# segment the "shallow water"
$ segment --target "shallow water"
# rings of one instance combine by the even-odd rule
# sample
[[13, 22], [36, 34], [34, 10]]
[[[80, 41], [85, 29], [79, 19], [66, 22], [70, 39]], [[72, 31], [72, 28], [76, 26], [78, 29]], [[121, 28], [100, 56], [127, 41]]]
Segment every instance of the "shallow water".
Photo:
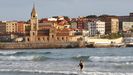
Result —
[[[73, 49], [43, 49], [25, 50], [5, 50], [7, 51], [0, 50], [0, 75], [133, 75], [133, 52], [132, 48], [77, 48]], [[83, 59], [85, 67], [84, 66], [83, 72], [80, 72], [79, 69], [78, 65], [80, 59]]]

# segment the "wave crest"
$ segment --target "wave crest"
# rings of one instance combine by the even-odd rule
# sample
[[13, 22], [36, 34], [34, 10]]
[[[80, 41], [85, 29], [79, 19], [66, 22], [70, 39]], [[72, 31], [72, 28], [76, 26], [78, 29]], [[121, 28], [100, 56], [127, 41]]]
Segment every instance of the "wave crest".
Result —
[[92, 56], [88, 59], [95, 62], [133, 62], [133, 56]]
[[8, 56], [15, 55], [13, 56], [17, 55], [15, 56], [24, 55], [30, 55], [33, 54], [31, 55], [37, 54], [35, 55], [39, 54], [38, 55], [51, 54], [53, 52], [0, 52], [0, 56]]
[[72, 59], [76, 60], [80, 60], [81, 59], [86, 61], [89, 60], [90, 56], [75, 56], [77, 57], [72, 57]]
[[49, 59], [48, 57], [40, 56], [6, 56], [2, 57], [1, 55], [0, 60], [1, 61], [43, 61]]
[[0, 52], [0, 60], [5, 60], [3, 61], [10, 60], [20, 60], [18, 61], [23, 60], [27, 60], [31, 61], [29, 60], [39, 61], [48, 59], [49, 58], [45, 56], [51, 54], [51, 52], [9, 52], [11, 53], [4, 52]]

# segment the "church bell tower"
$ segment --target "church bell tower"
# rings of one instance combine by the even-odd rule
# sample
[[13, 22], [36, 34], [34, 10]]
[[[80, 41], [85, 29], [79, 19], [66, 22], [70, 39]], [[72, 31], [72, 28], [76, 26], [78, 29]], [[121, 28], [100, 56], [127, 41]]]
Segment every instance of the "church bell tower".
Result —
[[31, 41], [36, 41], [36, 38], [38, 34], [38, 17], [35, 7], [35, 5], [33, 5], [33, 8], [31, 14], [30, 22], [31, 28], [30, 33]]

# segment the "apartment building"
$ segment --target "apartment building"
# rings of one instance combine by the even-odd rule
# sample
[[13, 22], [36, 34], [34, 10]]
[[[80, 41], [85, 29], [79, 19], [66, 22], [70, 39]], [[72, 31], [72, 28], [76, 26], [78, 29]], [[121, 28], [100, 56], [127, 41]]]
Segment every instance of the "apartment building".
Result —
[[103, 15], [99, 17], [100, 20], [104, 22], [105, 22], [105, 34], [116, 33], [120, 32], [119, 31], [119, 20], [117, 16], [111, 16]]
[[3, 33], [13, 33], [17, 32], [18, 29], [17, 22], [13, 21], [4, 21], [6, 22], [1, 22], [0, 25], [0, 32]]
[[6, 24], [6, 32], [9, 33], [13, 33], [17, 32], [18, 29], [17, 22], [13, 21], [7, 21]]
[[90, 22], [88, 22], [88, 28], [90, 37], [91, 36], [98, 35], [96, 34], [100, 35], [104, 35], [105, 33], [105, 22], [103, 22], [99, 20], [97, 21], [92, 22], [94, 21]]
[[97, 21], [96, 22], [96, 31], [98, 32], [95, 32], [101, 35], [104, 35], [105, 33], [105, 22], [103, 22], [99, 20]]
[[18, 22], [17, 25], [17, 33], [25, 33], [25, 23], [23, 22]]

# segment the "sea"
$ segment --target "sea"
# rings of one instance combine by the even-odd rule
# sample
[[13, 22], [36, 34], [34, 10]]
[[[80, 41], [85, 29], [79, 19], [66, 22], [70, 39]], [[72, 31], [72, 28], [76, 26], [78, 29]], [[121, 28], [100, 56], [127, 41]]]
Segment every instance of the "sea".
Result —
[[[133, 48], [75, 48], [65, 49], [61, 48], [63, 49], [26, 49], [4, 50], [0, 50], [0, 75], [133, 75]], [[80, 71], [80, 69], [78, 66], [79, 62], [82, 58], [84, 66], [83, 71]]]

